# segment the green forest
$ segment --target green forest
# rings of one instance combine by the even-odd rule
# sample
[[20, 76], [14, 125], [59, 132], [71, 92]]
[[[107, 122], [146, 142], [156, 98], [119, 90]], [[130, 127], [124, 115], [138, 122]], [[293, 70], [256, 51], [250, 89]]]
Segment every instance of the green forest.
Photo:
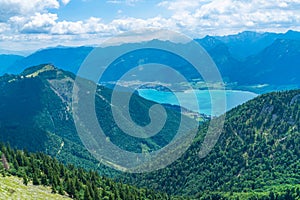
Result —
[[163, 193], [147, 189], [142, 189], [119, 182], [114, 182], [112, 179], [101, 176], [95, 171], [91, 170], [88, 171], [70, 164], [65, 166], [56, 159], [42, 153], [29, 153], [28, 151], [20, 150], [16, 150], [10, 147], [11, 146], [0, 143], [1, 158], [0, 171], [2, 176], [17, 176], [23, 178], [23, 184], [26, 185], [30, 182], [34, 185], [50, 186], [52, 190], [52, 193], [57, 193], [61, 195], [67, 195], [73, 199], [95, 200], [106, 199], [104, 200], [125, 199], [140, 200], [147, 199], [184, 199], [186, 198], [171, 197], [165, 193]]
[[226, 113], [226, 118], [224, 128], [216, 146], [205, 158], [201, 159], [198, 154], [204, 138], [209, 122], [200, 125], [199, 133], [194, 142], [186, 153], [179, 159], [165, 169], [160, 170], [146, 174], [136, 174], [127, 178], [129, 182], [141, 186], [146, 186], [166, 192], [169, 194], [178, 194], [200, 198], [208, 195], [226, 197], [230, 198], [242, 196], [246, 199], [250, 198], [268, 198], [274, 194], [277, 199], [287, 199], [287, 195], [294, 199], [299, 198], [300, 171], [300, 135], [299, 131], [300, 119], [300, 90], [277, 92], [262, 95]]
[[[7, 75], [0, 77], [0, 110], [3, 115], [0, 116], [0, 140], [9, 143], [12, 148], [7, 145], [1, 145], [1, 151], [10, 167], [8, 170], [2, 170], [3, 174], [21, 177], [24, 181], [51, 187], [53, 192], [79, 199], [174, 199], [178, 198], [189, 199], [299, 199], [300, 169], [300, 135], [299, 131], [300, 115], [300, 90], [294, 90], [264, 94], [233, 109], [225, 114], [225, 124], [218, 142], [211, 152], [204, 158], [200, 158], [198, 154], [202, 145], [210, 121], [200, 122], [198, 133], [188, 150], [175, 162], [163, 169], [143, 174], [131, 174], [119, 172], [101, 164], [86, 150], [77, 134], [70, 108], [72, 86], [74, 82], [74, 74], [58, 69], [51, 65], [40, 65], [26, 70], [20, 75]], [[167, 122], [170, 126], [162, 130], [156, 137], [140, 140], [124, 134], [117, 126], [113, 120], [112, 114], [108, 104], [113, 90], [98, 85], [96, 103], [96, 113], [99, 120], [106, 120], [103, 125], [107, 135], [113, 143], [126, 150], [141, 152], [144, 145], [151, 150], [156, 150], [166, 145], [172, 138], [178, 126], [180, 113], [175, 110], [166, 108], [168, 116]], [[136, 123], [143, 125], [149, 123], [149, 116], [145, 114], [154, 103], [133, 94], [131, 101], [131, 116]]]

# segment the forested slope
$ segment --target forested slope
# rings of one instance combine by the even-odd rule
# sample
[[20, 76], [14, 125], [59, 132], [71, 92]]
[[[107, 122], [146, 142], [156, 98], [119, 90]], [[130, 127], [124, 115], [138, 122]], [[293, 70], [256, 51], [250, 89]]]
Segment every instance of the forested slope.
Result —
[[129, 181], [141, 186], [146, 186], [173, 194], [181, 194], [199, 197], [210, 192], [220, 192], [224, 193], [264, 191], [272, 190], [278, 186], [287, 185], [299, 185], [300, 181], [300, 135], [299, 131], [300, 115], [300, 90], [277, 92], [262, 95], [230, 111], [226, 115], [226, 120], [223, 132], [217, 144], [209, 155], [201, 160], [198, 155], [207, 127], [207, 123], [200, 127], [199, 134], [195, 141], [186, 153], [178, 160], [167, 168], [152, 173], [136, 175]]

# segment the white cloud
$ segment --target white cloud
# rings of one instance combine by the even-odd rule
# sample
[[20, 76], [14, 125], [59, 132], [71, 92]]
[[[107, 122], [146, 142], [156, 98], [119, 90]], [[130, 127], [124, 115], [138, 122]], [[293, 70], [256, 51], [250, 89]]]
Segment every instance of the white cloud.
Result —
[[63, 34], [61, 35], [68, 34], [97, 34], [101, 35], [110, 36], [128, 31], [141, 29], [148, 28], [163, 28], [171, 22], [166, 19], [159, 17], [150, 18], [145, 20], [136, 18], [131, 18], [129, 17], [120, 19], [116, 19], [110, 22], [111, 23], [106, 23], [102, 22], [100, 18], [91, 17], [88, 20], [72, 22], [66, 21], [58, 22], [54, 24], [51, 30], [51, 34]]
[[185, 1], [176, 0], [174, 1], [163, 1], [159, 3], [158, 2], [158, 6], [161, 6], [166, 8], [170, 10], [174, 10], [177, 11], [182, 10], [186, 10], [191, 8], [193, 9], [199, 6], [202, 1], [197, 0], [193, 0]]
[[109, 24], [108, 25], [117, 30], [119, 33], [122, 32], [140, 29], [149, 28], [163, 28], [168, 27], [169, 23], [170, 22], [166, 19], [161, 17], [157, 17], [145, 19], [133, 18], [130, 17], [126, 18], [118, 19], [114, 20]]
[[4, 23], [0, 23], [0, 33], [4, 33], [10, 30], [10, 26], [8, 24]]
[[22, 26], [21, 32], [26, 33], [48, 33], [52, 26], [56, 24], [56, 20], [58, 19], [57, 14], [46, 13], [44, 14], [36, 13], [34, 16], [30, 17], [30, 20]]
[[[272, 27], [287, 29], [293, 25], [300, 23], [300, 0], [243, 0], [239, 1], [235, 0], [187, 0], [162, 1], [157, 5], [171, 11], [171, 17], [167, 18], [163, 15], [144, 19], [132, 17], [119, 18], [115, 19], [108, 23], [101, 22], [101, 19], [92, 17], [86, 20], [73, 21], [59, 20], [56, 14], [47, 13], [47, 8], [59, 8], [59, 2], [56, 0], [32, 0], [31, 4], [25, 3], [21, 0], [0, 0], [1, 10], [8, 5], [18, 5], [13, 9], [7, 11], [11, 16], [9, 20], [18, 31], [28, 33], [44, 33], [64, 35], [65, 34], [100, 34], [111, 35], [126, 31], [142, 28], [167, 28], [196, 36], [207, 34], [225, 34], [249, 29], [262, 30]], [[141, 0], [109, 0], [110, 3], [120, 3], [133, 4]], [[67, 4], [71, 0], [60, 0], [62, 3]], [[29, 13], [36, 13], [32, 16], [25, 15]], [[1, 15], [5, 13], [3, 10]]]
[[157, 5], [167, 9], [173, 12], [172, 18], [183, 31], [194, 32], [195, 35], [200, 32], [207, 32], [211, 34], [225, 34], [245, 30], [250, 28], [259, 31], [274, 27], [289, 29], [292, 25], [300, 23], [300, 0], [243, 0], [239, 1], [235, 0], [191, 0], [189, 1], [179, 0], [173, 1], [163, 1]]
[[72, 0], [61, 0], [61, 2], [65, 5], [66, 5]]
[[[184, 0], [162, 1], [158, 3], [159, 9], [167, 10], [168, 16], [164, 13], [146, 18], [141, 18], [130, 16], [125, 16], [127, 10], [118, 11], [119, 15], [114, 19], [108, 22], [99, 18], [93, 17], [76, 21], [71, 21], [60, 19], [58, 15], [50, 12], [49, 9], [58, 9], [60, 4], [68, 4], [71, 0], [32, 0], [29, 2], [22, 0], [0, 0], [0, 40], [20, 40], [25, 41], [36, 40], [45, 44], [51, 44], [51, 40], [55, 43], [67, 44], [74, 43], [88, 44], [103, 39], [103, 38], [128, 31], [147, 28], [160, 28], [178, 31], [193, 37], [201, 37], [207, 34], [214, 35], [223, 35], [240, 32], [244, 30], [284, 32], [289, 29], [300, 30], [300, 0], [197, 0]], [[109, 0], [110, 3], [122, 3], [128, 5], [134, 5], [138, 8], [137, 2], [143, 0]]]
[[85, 31], [83, 26], [83, 22], [81, 21], [73, 22], [63, 21], [55, 24], [52, 28], [50, 33], [55, 34], [83, 34]]
[[88, 19], [83, 21], [75, 21], [77, 22], [64, 21], [58, 22], [52, 26], [51, 32], [52, 34], [65, 35], [90, 34], [97, 34], [101, 35], [101, 34], [105, 35], [110, 34], [110, 35], [114, 34], [116, 30], [110, 24], [106, 24], [102, 23], [100, 18], [98, 18], [92, 17]]
[[110, 23], [105, 23], [99, 18], [92, 17], [86, 20], [81, 21], [59, 21], [57, 14], [45, 13], [37, 13], [29, 18], [16, 16], [10, 18], [10, 22], [19, 32], [24, 33], [44, 33], [58, 35], [68, 35], [91, 34], [96, 34], [110, 36], [128, 31], [141, 29], [148, 28], [163, 28], [173, 26], [175, 26], [172, 21], [161, 17], [157, 17], [146, 19], [132, 18], [130, 17], [112, 20]]
[[30, 2], [25, 0], [0, 0], [0, 21], [6, 21], [10, 18], [14, 16], [22, 15], [30, 15], [33, 13], [46, 11], [48, 9], [58, 9], [59, 7], [59, 2], [56, 0], [30, 0]]
[[142, 0], [108, 0], [105, 2], [109, 3], [118, 4], [125, 4], [128, 5], [133, 6], [138, 2]]

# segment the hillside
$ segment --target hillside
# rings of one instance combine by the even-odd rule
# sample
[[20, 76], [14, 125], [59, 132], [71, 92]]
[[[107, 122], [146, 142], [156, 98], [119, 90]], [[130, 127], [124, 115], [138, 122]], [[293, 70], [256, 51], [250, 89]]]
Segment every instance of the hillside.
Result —
[[[300, 90], [277, 92], [262, 95], [226, 113], [226, 121], [223, 132], [212, 152], [207, 157], [200, 159], [198, 155], [207, 127], [208, 123], [201, 124], [197, 138], [189, 149], [182, 157], [167, 168], [146, 174], [123, 174], [98, 163], [83, 146], [76, 132], [71, 109], [71, 94], [75, 76], [71, 73], [58, 69], [51, 65], [40, 65], [25, 70], [19, 75], [7, 75], [0, 77], [0, 141], [8, 142], [15, 147], [35, 152], [40, 151], [52, 156], [65, 163], [69, 163], [89, 169], [97, 170], [101, 173], [140, 187], [146, 187], [158, 191], [162, 191], [172, 195], [182, 195], [193, 198], [205, 198], [220, 197], [234, 199], [238, 197], [245, 199], [256, 197], [270, 199], [273, 194], [280, 199], [295, 199], [299, 197], [300, 171], [300, 136], [299, 132], [300, 112]], [[124, 134], [114, 123], [109, 103], [113, 91], [102, 86], [97, 86], [96, 101], [96, 112], [98, 119], [102, 120], [103, 127], [109, 140], [123, 149], [135, 152], [153, 151], [164, 147], [173, 137], [178, 124], [179, 113], [166, 107], [170, 129], [164, 129], [154, 137], [147, 139], [140, 139]], [[267, 55], [274, 56], [274, 61], [284, 64], [283, 60], [295, 59], [299, 52], [297, 46], [299, 42], [294, 40], [276, 40], [273, 45], [278, 49], [270, 48], [265, 49], [256, 63], [257, 67], [266, 63]], [[142, 125], [149, 123], [149, 116], [145, 114], [154, 103], [133, 95], [131, 105], [131, 117], [138, 123]], [[217, 44], [213, 49], [226, 48], [223, 44]], [[297, 78], [297, 71], [292, 74], [286, 74]], [[291, 51], [288, 55], [284, 55], [287, 50]], [[291, 63], [291, 69], [297, 69]]]
[[283, 85], [287, 84], [294, 85], [299, 85], [300, 79], [298, 75], [300, 72], [299, 66], [300, 66], [299, 56], [300, 54], [300, 40], [279, 39], [274, 41], [274, 43], [256, 55], [248, 58], [246, 62], [243, 63], [240, 75], [236, 80], [241, 84], [266, 84]]
[[[34, 71], [29, 70], [20, 76], [8, 75], [0, 77], [0, 109], [2, 114], [0, 117], [0, 141], [9, 142], [11, 145], [20, 149], [26, 149], [30, 151], [41, 151], [62, 160], [66, 163], [70, 162], [81, 165], [88, 168], [94, 168], [96, 161], [82, 146], [76, 132], [70, 113], [67, 111], [68, 105], [55, 89], [53, 89], [47, 79], [34, 75]], [[49, 66], [44, 68], [44, 73], [53, 69], [54, 74], [58, 73], [55, 69]], [[68, 77], [60, 73], [61, 80]], [[34, 76], [26, 76], [31, 74]]]
[[152, 191], [147, 189], [141, 189], [118, 182], [114, 182], [108, 178], [99, 176], [97, 172], [91, 170], [87, 171], [81, 168], [77, 168], [69, 163], [66, 167], [55, 159], [41, 153], [28, 153], [27, 151], [15, 150], [8, 145], [0, 144], [0, 153], [1, 157], [0, 168], [1, 175], [0, 180], [0, 192], [1, 194], [0, 199], [67, 199], [67, 197], [79, 200], [97, 200], [104, 199], [111, 200], [120, 199], [129, 200], [134, 199], [138, 200], [149, 199], [183, 199], [179, 197], [171, 197], [166, 194]]
[[[73, 118], [71, 100], [74, 81], [75, 76], [71, 73], [60, 70], [51, 65], [41, 65], [35, 67], [29, 68], [19, 75], [6, 75], [0, 78], [0, 141], [8, 142], [13, 146], [20, 149], [26, 149], [33, 152], [40, 151], [57, 158], [65, 163], [70, 163], [91, 169], [97, 169], [102, 173], [112, 176], [117, 172], [100, 164], [90, 154], [83, 145], [77, 132]], [[166, 108], [167, 119], [165, 127], [155, 136], [146, 139], [134, 137], [124, 133], [116, 124], [113, 118], [110, 104], [109, 102], [113, 91], [102, 86], [98, 86], [95, 99], [96, 105], [96, 114], [108, 140], [109, 140], [123, 149], [134, 152], [150, 152], [165, 146], [174, 136], [181, 118], [179, 113], [175, 110]], [[155, 103], [144, 99], [134, 94], [131, 99], [130, 113], [133, 120], [142, 125], [148, 124], [150, 120], [148, 113], [149, 108]], [[89, 81], [84, 80], [84, 84], [90, 84]]]
[[7, 176], [3, 177], [1, 174], [0, 179], [0, 195], [1, 193], [0, 199], [3, 200], [25, 199], [30, 200], [34, 200], [53, 199], [57, 200], [64, 199], [71, 199], [69, 197], [51, 193], [51, 188], [46, 187], [42, 186], [35, 186], [30, 183], [27, 186], [23, 184], [23, 180], [20, 178], [13, 176]]
[[[231, 197], [236, 193], [250, 193], [259, 192], [264, 196], [268, 196], [270, 191], [277, 192], [277, 196], [286, 193], [282, 192], [284, 184], [288, 187], [290, 185], [299, 186], [300, 182], [300, 134], [299, 130], [300, 120], [300, 90], [280, 92], [265, 94], [260, 96], [230, 111], [226, 115], [226, 120], [223, 132], [212, 152], [206, 157], [201, 160], [198, 156], [207, 125], [200, 126], [199, 134], [195, 141], [186, 153], [178, 160], [166, 168], [158, 171], [146, 174], [133, 176], [129, 181], [140, 186], [146, 186], [164, 191], [170, 194], [177, 194], [200, 197], [205, 196], [211, 192], [220, 192], [223, 196], [227, 193]], [[297, 189], [298, 199], [300, 193]], [[295, 195], [297, 190], [292, 190]], [[278, 192], [281, 185], [281, 192]]]

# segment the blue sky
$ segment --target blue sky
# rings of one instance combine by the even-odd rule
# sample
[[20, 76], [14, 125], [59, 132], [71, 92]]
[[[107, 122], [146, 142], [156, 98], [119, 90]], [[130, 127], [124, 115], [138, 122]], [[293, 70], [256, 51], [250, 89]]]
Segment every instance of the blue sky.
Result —
[[273, 32], [284, 32], [290, 29], [295, 30], [300, 30], [300, 0], [175, 0], [171, 1], [161, 0], [0, 0], [0, 49], [19, 50], [34, 50], [50, 46], [63, 45], [69, 46], [88, 45], [96, 45], [100, 43], [104, 40], [115, 35], [128, 31], [146, 28], [162, 28], [172, 30], [183, 33], [190, 37], [199, 38], [208, 35], [224, 35], [237, 33], [246, 30], [264, 32], [268, 31]]
[[102, 18], [105, 23], [108, 23], [113, 20], [118, 18], [122, 18], [131, 16], [132, 17], [145, 19], [149, 18], [154, 17], [162, 13], [167, 14], [165, 9], [156, 5], [160, 2], [160, 0], [146, 1], [121, 1], [113, 0], [109, 1], [93, 0], [85, 0], [87, 1], [79, 0], [74, 0], [69, 3], [60, 9], [56, 11], [61, 18], [72, 21], [86, 19], [92, 16], [95, 17]]

